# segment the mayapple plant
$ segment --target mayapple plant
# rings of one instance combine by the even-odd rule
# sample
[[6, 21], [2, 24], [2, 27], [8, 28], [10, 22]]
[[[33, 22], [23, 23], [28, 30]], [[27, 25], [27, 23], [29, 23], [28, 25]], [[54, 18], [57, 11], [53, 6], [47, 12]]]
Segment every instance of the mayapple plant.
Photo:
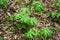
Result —
[[53, 6], [56, 8], [60, 8], [60, 3], [57, 3]]
[[13, 20], [17, 20], [16, 21], [21, 23], [25, 23], [29, 25], [32, 25], [37, 24], [38, 20], [36, 18], [32, 18], [28, 16], [25, 14], [15, 14], [11, 16], [12, 21]]
[[[19, 10], [19, 12], [14, 14], [10, 17], [11, 19], [16, 21], [20, 23], [21, 24], [16, 27], [20, 30], [24, 28], [26, 28], [26, 26], [24, 24], [31, 26], [37, 24], [38, 22], [38, 20], [36, 18], [32, 17], [30, 17], [31, 13], [30, 9], [25, 7], [21, 7]], [[22, 24], [23, 24], [23, 25], [22, 26]]]
[[32, 38], [37, 37], [41, 37], [40, 31], [36, 28], [30, 28], [32, 29], [28, 29], [30, 30], [26, 32], [24, 36], [26, 37], [24, 38]]
[[25, 13], [23, 14], [31, 15], [31, 10], [30, 9], [25, 7], [21, 7], [19, 10], [20, 13]]
[[31, 6], [34, 8], [35, 12], [41, 12], [45, 10], [45, 7], [42, 2], [37, 1], [33, 1], [35, 2], [32, 2]]
[[56, 8], [60, 8], [60, 0], [57, 0], [57, 3], [53, 6]]
[[56, 12], [48, 11], [48, 13], [47, 14], [54, 18], [60, 18], [60, 13]]
[[42, 37], [47, 38], [51, 37], [52, 36], [52, 32], [48, 27], [44, 27], [39, 31], [41, 31]]
[[38, 37], [42, 37], [47, 38], [52, 37], [53, 32], [47, 27], [44, 27], [39, 30], [36, 28], [32, 28], [25, 33], [25, 38], [31, 38]]
[[38, 23], [38, 20], [35, 18], [31, 18], [30, 21], [31, 19], [30, 24], [33, 25]]

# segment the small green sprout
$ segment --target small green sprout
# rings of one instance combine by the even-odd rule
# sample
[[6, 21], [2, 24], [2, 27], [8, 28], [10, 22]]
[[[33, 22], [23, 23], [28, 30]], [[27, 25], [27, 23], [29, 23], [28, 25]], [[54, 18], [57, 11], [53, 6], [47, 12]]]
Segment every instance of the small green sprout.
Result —
[[11, 31], [14, 31], [14, 29], [15, 31], [14, 26], [13, 26], [9, 27], [10, 32]]
[[19, 10], [19, 12], [25, 14], [30, 15], [31, 14], [31, 10], [30, 9], [25, 7], [21, 7]]
[[47, 26], [46, 28], [44, 27], [40, 30], [41, 32], [41, 33], [44, 38], [48, 38], [52, 36], [52, 32]]
[[25, 38], [32, 38], [37, 37], [41, 37], [40, 31], [36, 28], [32, 28], [27, 32], [25, 34]]
[[26, 28], [27, 27], [23, 24], [19, 24], [17, 27], [18, 30], [21, 30]]
[[42, 2], [36, 1], [35, 0], [32, 4], [31, 3], [32, 7], [34, 7], [35, 12], [41, 12], [45, 10], [45, 7]]

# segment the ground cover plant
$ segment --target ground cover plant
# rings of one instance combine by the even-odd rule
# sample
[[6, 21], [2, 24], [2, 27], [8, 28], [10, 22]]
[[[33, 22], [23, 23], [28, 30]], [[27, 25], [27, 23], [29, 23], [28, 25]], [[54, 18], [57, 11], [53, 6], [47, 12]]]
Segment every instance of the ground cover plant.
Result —
[[57, 0], [57, 3], [53, 6], [56, 8], [60, 8], [59, 4], [60, 6], [60, 0]]
[[51, 16], [53, 18], [60, 18], [60, 13], [59, 12], [55, 12], [49, 11], [46, 13]]
[[31, 5], [33, 8], [34, 6], [34, 11], [37, 12], [41, 12], [45, 10], [45, 7], [42, 2], [36, 1], [34, 1]]
[[60, 40], [60, 35], [59, 37], [60, 33], [60, 0], [0, 0], [0, 40]]

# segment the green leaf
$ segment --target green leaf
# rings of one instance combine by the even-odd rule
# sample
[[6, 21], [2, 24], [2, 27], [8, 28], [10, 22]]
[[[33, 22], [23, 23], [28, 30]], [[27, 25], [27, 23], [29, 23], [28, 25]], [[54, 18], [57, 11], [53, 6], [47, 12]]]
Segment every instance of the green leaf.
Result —
[[41, 33], [44, 38], [48, 38], [52, 36], [52, 32], [48, 27], [43, 27], [41, 30], [40, 29]]
[[26, 28], [24, 24], [19, 24], [17, 27], [18, 30], [22, 30], [22, 29]]
[[54, 12], [52, 12], [51, 15], [54, 19], [56, 15], [56, 13]]
[[35, 18], [31, 18], [31, 25], [37, 24], [38, 22], [39, 21]]
[[36, 18], [32, 18], [25, 14], [17, 14], [19, 13], [12, 15], [11, 18], [12, 20], [16, 20], [17, 22], [24, 23], [28, 25], [32, 25], [37, 24], [38, 20]]
[[60, 18], [60, 13], [59, 13], [55, 16], [58, 18]]
[[42, 2], [36, 1], [35, 1], [30, 5], [33, 7], [34, 7], [35, 12], [41, 12], [45, 10], [45, 7]]
[[53, 6], [56, 8], [60, 8], [60, 3], [57, 3]]
[[54, 4], [54, 8], [60, 8], [60, 0], [55, 0], [57, 1], [55, 5]]
[[8, 4], [8, 0], [0, 0], [0, 7], [2, 5], [3, 6], [7, 6]]
[[32, 28], [27, 32], [25, 34], [25, 38], [32, 38], [37, 37], [41, 37], [40, 31], [36, 28]]
[[31, 10], [30, 9], [25, 7], [21, 7], [19, 10], [19, 13], [22, 13], [27, 15], [31, 15]]
[[48, 11], [48, 15], [49, 15], [54, 18], [60, 18], [60, 13], [56, 12], [54, 12], [50, 11], [49, 13]]

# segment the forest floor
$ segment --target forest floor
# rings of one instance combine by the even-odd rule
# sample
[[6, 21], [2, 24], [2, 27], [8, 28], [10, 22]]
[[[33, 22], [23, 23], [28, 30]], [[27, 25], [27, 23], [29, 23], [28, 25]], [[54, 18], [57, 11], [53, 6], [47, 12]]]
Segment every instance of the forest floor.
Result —
[[[32, 16], [33, 16], [39, 19], [39, 21], [37, 25], [34, 27], [40, 28], [46, 26], [46, 27], [50, 27], [53, 32], [53, 36], [52, 37], [47, 39], [41, 38], [37, 38], [29, 39], [25, 39], [23, 36], [23, 32], [24, 34], [25, 30], [20, 31], [15, 28], [15, 29], [14, 30], [14, 31], [9, 30], [9, 27], [7, 27], [11, 24], [8, 24], [9, 21], [10, 23], [15, 25], [13, 26], [16, 27], [17, 23], [18, 22], [12, 21], [8, 18], [6, 18], [12, 15], [17, 12], [18, 12], [19, 7], [24, 6], [26, 7], [27, 6], [33, 1], [35, 0], [33, 0], [28, 3], [27, 4], [24, 0], [20, 3], [18, 3], [14, 0], [8, 0], [10, 1], [10, 5], [8, 7], [6, 11], [6, 12], [5, 14], [1, 8], [0, 11], [0, 37], [1, 35], [4, 39], [5, 40], [60, 40], [60, 19], [56, 20], [58, 19], [54, 19], [50, 17], [47, 17], [45, 13], [50, 10], [53, 11], [58, 11], [59, 13], [60, 10], [52, 8], [52, 7], [55, 3], [56, 1], [55, 0], [51, 1], [45, 0], [41, 0], [39, 1], [43, 2], [44, 6], [45, 4], [46, 9], [43, 13], [42, 11], [42, 14], [36, 14], [32, 9]], [[5, 23], [6, 21], [7, 23], [7, 25], [5, 25]], [[34, 15], [34, 13], [35, 13], [35, 14]]]

